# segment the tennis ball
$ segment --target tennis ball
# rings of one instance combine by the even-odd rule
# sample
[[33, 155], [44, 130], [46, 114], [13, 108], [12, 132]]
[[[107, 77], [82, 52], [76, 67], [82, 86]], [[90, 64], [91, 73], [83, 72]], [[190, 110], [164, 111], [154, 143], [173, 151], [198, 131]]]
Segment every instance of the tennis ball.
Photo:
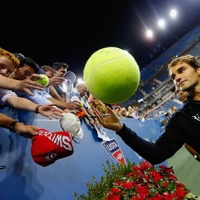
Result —
[[80, 104], [81, 102], [81, 107], [84, 107], [84, 104], [81, 100]]
[[110, 104], [123, 102], [130, 98], [136, 91], [139, 85], [140, 79], [140, 72], [139, 67], [136, 61], [133, 56], [126, 51], [116, 47], [107, 47], [98, 50], [91, 55], [87, 61], [84, 67], [83, 72], [83, 78], [86, 84], [88, 91], [96, 98], [102, 101], [102, 102]]
[[43, 74], [39, 74], [41, 78], [35, 78], [35, 81], [46, 87], [49, 83], [49, 78], [47, 76]]

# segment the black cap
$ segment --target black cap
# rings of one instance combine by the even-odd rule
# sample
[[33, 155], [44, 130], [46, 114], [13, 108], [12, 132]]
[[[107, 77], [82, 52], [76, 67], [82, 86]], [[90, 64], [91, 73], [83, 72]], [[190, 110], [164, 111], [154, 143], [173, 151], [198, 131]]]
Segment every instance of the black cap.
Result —
[[15, 57], [17, 57], [20, 61], [21, 62], [24, 58], [25, 60], [25, 56], [21, 53], [13, 53]]

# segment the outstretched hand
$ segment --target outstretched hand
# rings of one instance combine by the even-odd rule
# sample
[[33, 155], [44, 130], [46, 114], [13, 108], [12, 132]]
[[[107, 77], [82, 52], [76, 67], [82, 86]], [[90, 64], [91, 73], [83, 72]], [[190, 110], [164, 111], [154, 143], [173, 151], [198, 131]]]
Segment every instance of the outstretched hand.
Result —
[[34, 74], [29, 78], [25, 79], [21, 81], [20, 90], [24, 91], [30, 95], [32, 96], [34, 95], [31, 91], [30, 89], [35, 89], [43, 91], [45, 88], [45, 87], [41, 85], [41, 84], [34, 81], [35, 76], [36, 77], [40, 77], [38, 76], [40, 75]]
[[94, 113], [98, 120], [100, 124], [104, 127], [108, 129], [110, 129], [117, 132], [121, 130], [123, 126], [123, 124], [118, 117], [113, 111], [112, 109], [107, 106], [107, 111], [108, 115], [103, 115], [96, 109], [94, 109]]
[[38, 134], [38, 130], [39, 128], [35, 126], [31, 125], [23, 125], [25, 124], [18, 122], [20, 123], [16, 123], [15, 128], [15, 132], [19, 134], [24, 137], [31, 138], [33, 136]]
[[64, 112], [64, 111], [56, 107], [56, 104], [52, 103], [48, 104], [39, 106], [38, 112], [42, 115], [48, 117], [51, 121], [52, 117], [56, 119], [59, 119], [60, 116], [61, 118], [63, 114]]

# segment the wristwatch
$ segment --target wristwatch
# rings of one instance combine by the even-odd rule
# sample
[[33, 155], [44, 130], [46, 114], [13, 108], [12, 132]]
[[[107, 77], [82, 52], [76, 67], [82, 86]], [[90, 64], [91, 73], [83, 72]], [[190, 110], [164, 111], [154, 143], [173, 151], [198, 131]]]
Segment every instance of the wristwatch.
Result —
[[199, 161], [199, 155], [200, 154], [196, 153], [193, 155], [195, 159]]
[[18, 121], [14, 121], [10, 124], [9, 129], [9, 130], [15, 132], [15, 126], [17, 122], [18, 124]]

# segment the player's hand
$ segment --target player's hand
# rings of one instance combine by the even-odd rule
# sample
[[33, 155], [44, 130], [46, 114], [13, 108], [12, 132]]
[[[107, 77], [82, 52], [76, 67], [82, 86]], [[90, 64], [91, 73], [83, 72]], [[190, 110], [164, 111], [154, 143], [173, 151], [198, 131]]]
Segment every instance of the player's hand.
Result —
[[107, 111], [108, 115], [103, 115], [96, 109], [95, 108], [94, 113], [98, 120], [101, 125], [106, 128], [109, 129], [113, 130], [117, 132], [121, 130], [123, 126], [123, 124], [118, 117], [113, 111], [111, 108], [107, 107]]

